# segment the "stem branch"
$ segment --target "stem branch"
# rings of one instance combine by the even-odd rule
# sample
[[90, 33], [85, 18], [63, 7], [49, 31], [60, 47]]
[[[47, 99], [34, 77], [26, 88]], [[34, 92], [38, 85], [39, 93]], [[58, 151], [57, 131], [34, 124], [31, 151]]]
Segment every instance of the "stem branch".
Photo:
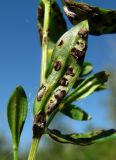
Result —
[[[42, 54], [41, 69], [41, 84], [45, 83], [45, 81], [46, 77], [45, 79], [47, 64], [47, 60], [48, 44], [48, 34], [49, 26], [50, 16], [50, 12], [51, 0], [42, 0], [44, 4], [45, 9], [44, 10], [44, 19], [43, 30], [42, 45]], [[33, 138], [29, 154], [28, 160], [35, 160], [36, 155], [38, 146], [41, 136], [38, 138]]]
[[48, 45], [48, 31], [49, 27], [50, 13], [50, 0], [45, 0], [43, 1], [45, 6], [44, 19], [43, 30], [42, 45], [42, 55], [41, 70], [41, 84], [45, 82], [45, 77], [47, 65], [47, 59]]

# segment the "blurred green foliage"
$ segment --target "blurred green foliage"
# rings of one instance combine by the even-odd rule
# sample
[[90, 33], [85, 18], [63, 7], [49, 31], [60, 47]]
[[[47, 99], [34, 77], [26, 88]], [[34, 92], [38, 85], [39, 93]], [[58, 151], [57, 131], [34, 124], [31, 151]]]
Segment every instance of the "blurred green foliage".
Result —
[[109, 118], [113, 123], [115, 127], [116, 125], [116, 71], [115, 70], [111, 70], [110, 74], [109, 83], [110, 91], [109, 102], [108, 106], [109, 108], [108, 107], [109, 111]]
[[[44, 139], [47, 141], [47, 145], [45, 148], [41, 148], [41, 149], [38, 154], [37, 157], [39, 157], [40, 160], [53, 160], [51, 159], [58, 160], [97, 160], [95, 159], [104, 160], [115, 160], [116, 154], [116, 141], [112, 141], [103, 143], [95, 144], [86, 147], [82, 147], [78, 146], [61, 144], [56, 142], [54, 142], [48, 138]], [[0, 147], [1, 145], [0, 152], [0, 160], [12, 160], [12, 152], [10, 152], [11, 150], [7, 140], [2, 136], [1, 138], [0, 136]], [[19, 160], [26, 160], [27, 158], [27, 150], [20, 155], [20, 156]], [[38, 158], [35, 159], [38, 160]]]

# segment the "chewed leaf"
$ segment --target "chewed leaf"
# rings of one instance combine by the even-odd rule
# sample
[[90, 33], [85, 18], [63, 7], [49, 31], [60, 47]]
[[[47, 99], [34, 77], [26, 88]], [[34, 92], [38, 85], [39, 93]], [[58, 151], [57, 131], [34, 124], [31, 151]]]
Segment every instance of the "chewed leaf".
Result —
[[[55, 46], [55, 44], [60, 37], [67, 31], [67, 28], [65, 20], [63, 17], [63, 14], [62, 14], [58, 5], [56, 2], [52, 2], [51, 6], [50, 15], [49, 29], [49, 33], [48, 38], [49, 38], [48, 45], [48, 57], [47, 59], [49, 64], [52, 54], [53, 50]], [[43, 32], [43, 28], [44, 12], [44, 5], [42, 1], [43, 0], [41, 0], [38, 8], [38, 27], [41, 43], [42, 41]]]
[[93, 75], [86, 79], [75, 88], [75, 90], [64, 99], [64, 102], [69, 103], [73, 102], [73, 101], [81, 99], [86, 97], [91, 94], [98, 89], [99, 91], [100, 87], [104, 86], [104, 84], [108, 79], [109, 74], [105, 71], [103, 71], [98, 73], [97, 73]]
[[88, 62], [84, 62], [82, 68], [82, 72], [81, 70], [80, 77], [81, 77], [85, 76], [91, 73], [92, 72], [93, 66], [92, 64]]
[[116, 131], [115, 129], [105, 130], [91, 131], [93, 132], [83, 133], [69, 134], [65, 135], [60, 133], [60, 131], [56, 130], [51, 130], [49, 128], [47, 132], [51, 138], [58, 142], [63, 143], [68, 143], [78, 145], [85, 146], [99, 142], [103, 142], [109, 140], [116, 139]]
[[72, 104], [70, 104], [65, 106], [61, 109], [61, 111], [62, 113], [67, 116], [73, 119], [78, 120], [84, 120], [82, 121], [86, 120], [90, 120], [91, 118], [91, 116], [89, 115], [83, 110], [76, 106]]
[[64, 10], [69, 19], [70, 19], [71, 23], [75, 25], [76, 24], [83, 20], [87, 19], [89, 23], [90, 29], [90, 34], [95, 35], [108, 34], [112, 33], [116, 33], [116, 10], [110, 10], [92, 6], [85, 3], [78, 2], [74, 2], [73, 0], [70, 1], [64, 0], [65, 4], [64, 6]]
[[24, 124], [27, 114], [27, 98], [25, 92], [21, 86], [18, 86], [14, 91], [11, 96], [8, 103], [7, 108], [7, 115], [8, 121], [12, 136], [13, 146], [14, 148], [18, 148], [19, 143], [20, 139], [20, 137]]

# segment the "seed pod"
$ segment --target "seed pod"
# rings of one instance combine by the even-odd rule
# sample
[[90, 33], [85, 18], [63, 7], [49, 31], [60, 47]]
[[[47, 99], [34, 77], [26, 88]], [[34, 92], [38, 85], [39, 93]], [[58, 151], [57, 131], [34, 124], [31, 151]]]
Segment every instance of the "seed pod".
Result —
[[[79, 31], [82, 30], [86, 30], [84, 29], [88, 30], [88, 22], [86, 21], [84, 21], [80, 23], [83, 23], [83, 27], [80, 27], [77, 35], [77, 41], [75, 42], [75, 46], [74, 46], [70, 49], [70, 53], [68, 59], [69, 59], [66, 71], [64, 75], [58, 82], [59, 85], [54, 91], [46, 106], [46, 110], [47, 116], [49, 116], [48, 113], [48, 106], [50, 106], [50, 102], [52, 98], [53, 99], [56, 98], [57, 100], [57, 107], [58, 105], [66, 95], [72, 87], [74, 84], [76, 80], [79, 76], [81, 71], [82, 64], [85, 56], [85, 52], [87, 48], [88, 47], [84, 48], [81, 44], [81, 43], [86, 44], [87, 44], [87, 36], [85, 37], [84, 38], [79, 35]], [[51, 109], [52, 111], [52, 112], [56, 109], [56, 105], [55, 107]]]
[[[77, 43], [79, 40], [82, 41], [82, 39], [78, 34], [78, 32], [82, 29], [88, 28], [88, 23], [87, 21], [83, 21], [65, 33], [58, 41], [53, 52], [54, 56], [54, 58], [51, 64], [50, 69], [50, 73], [44, 85], [46, 89], [45, 90], [40, 101], [38, 101], [37, 97], [36, 97], [34, 105], [34, 113], [36, 114], [42, 110], [44, 110], [45, 106], [53, 91], [54, 91], [58, 84], [58, 82], [61, 78], [65, 71], [67, 67], [69, 56], [71, 52], [71, 49], [75, 47], [79, 49], [81, 51], [83, 51], [81, 46], [80, 43], [78, 45]], [[84, 56], [83, 56], [74, 62], [75, 65], [76, 64], [81, 63], [82, 60]], [[61, 46], [59, 46], [59, 41], [60, 43], [62, 39], [63, 43], [63, 45]], [[72, 59], [76, 59], [74, 58], [74, 56], [71, 55]], [[60, 67], [58, 66], [60, 63]], [[77, 70], [76, 68], [76, 72], [78, 72]], [[71, 61], [73, 62], [72, 60]]]
[[90, 34], [95, 35], [108, 34], [112, 33], [116, 33], [116, 10], [110, 10], [97, 7], [91, 6], [85, 3], [78, 2], [74, 2], [73, 0], [70, 1], [64, 0], [65, 4], [64, 9], [65, 13], [68, 17], [70, 19], [71, 23], [75, 25], [76, 24], [83, 20], [87, 19], [89, 23], [90, 30]]

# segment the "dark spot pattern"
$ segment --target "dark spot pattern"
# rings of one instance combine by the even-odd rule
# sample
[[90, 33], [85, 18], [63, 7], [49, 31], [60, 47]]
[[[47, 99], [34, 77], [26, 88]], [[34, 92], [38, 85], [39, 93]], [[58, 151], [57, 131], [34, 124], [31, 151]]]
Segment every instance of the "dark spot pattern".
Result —
[[37, 96], [37, 101], [41, 101], [41, 100], [46, 89], [47, 88], [43, 85], [42, 85], [39, 90]]
[[41, 112], [36, 115], [35, 116], [33, 128], [33, 136], [34, 138], [38, 138], [40, 136], [44, 130], [46, 122], [45, 115], [45, 114]]
[[56, 61], [53, 66], [56, 71], [59, 71], [61, 68], [61, 62], [60, 61]]
[[43, 36], [43, 43], [46, 43], [47, 41], [47, 36]]
[[88, 34], [88, 30], [86, 29], [81, 29], [78, 33], [78, 35], [82, 38], [86, 38]]
[[58, 101], [62, 100], [66, 95], [66, 91], [64, 90], [59, 90], [61, 89], [57, 90], [54, 96]]
[[59, 80], [59, 84], [62, 86], [67, 86], [68, 84], [68, 80], [64, 77], [63, 77]]
[[47, 108], [47, 113], [46, 111], [47, 115], [48, 115], [53, 112], [53, 111], [57, 106], [58, 103], [56, 102], [58, 101], [50, 100], [50, 102]]
[[62, 46], [64, 42], [62, 41], [64, 40], [61, 40], [58, 45], [58, 46]]
[[71, 51], [72, 54], [77, 61], [80, 59], [78, 58], [81, 58], [84, 54], [86, 52], [82, 51], [81, 51], [75, 48], [72, 48]]
[[72, 76], [72, 77], [76, 75], [73, 73], [73, 68], [70, 66], [69, 65], [65, 74], [68, 75]]
[[38, 20], [41, 19], [41, 21], [44, 15], [44, 11], [41, 5], [40, 7], [39, 5], [38, 10]]

